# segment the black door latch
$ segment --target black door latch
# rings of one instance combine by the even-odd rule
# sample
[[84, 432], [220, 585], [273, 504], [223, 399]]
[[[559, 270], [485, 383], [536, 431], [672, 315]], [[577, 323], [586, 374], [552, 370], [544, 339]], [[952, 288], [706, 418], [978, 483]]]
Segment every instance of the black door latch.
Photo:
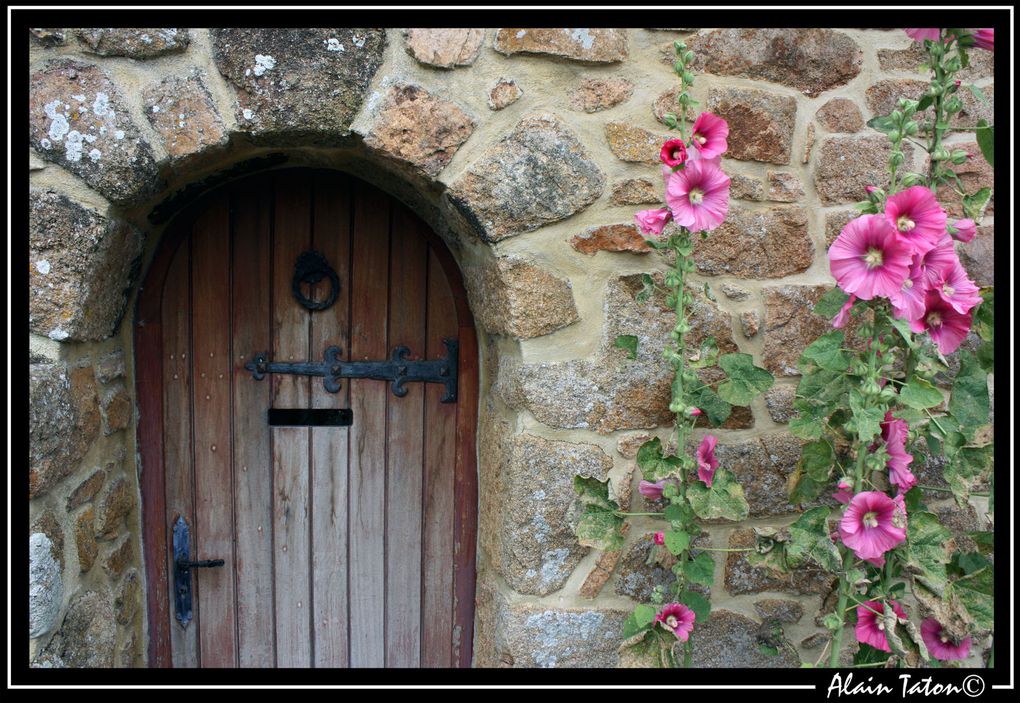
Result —
[[195, 561], [190, 560], [190, 534], [188, 525], [180, 515], [174, 525], [173, 534], [174, 564], [175, 615], [181, 626], [186, 629], [193, 617], [192, 604], [191, 569], [196, 568], [222, 567], [225, 563], [223, 559], [210, 559]]

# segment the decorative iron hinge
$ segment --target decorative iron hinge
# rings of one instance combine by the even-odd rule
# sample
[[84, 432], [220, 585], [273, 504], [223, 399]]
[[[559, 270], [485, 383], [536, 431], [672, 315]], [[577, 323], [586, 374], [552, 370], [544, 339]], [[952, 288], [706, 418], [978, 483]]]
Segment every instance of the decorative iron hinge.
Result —
[[190, 561], [190, 535], [188, 526], [183, 517], [179, 516], [173, 527], [174, 584], [175, 592], [175, 615], [182, 628], [186, 629], [193, 617], [192, 604], [191, 569], [198, 568], [220, 567], [224, 565], [224, 559], [212, 559], [196, 561]]
[[267, 373], [277, 373], [324, 377], [324, 389], [333, 394], [340, 390], [342, 378], [360, 378], [392, 381], [392, 393], [400, 398], [407, 394], [406, 382], [442, 383], [446, 387], [441, 402], [448, 403], [457, 402], [458, 341], [453, 339], [443, 339], [447, 352], [446, 358], [429, 360], [410, 360], [405, 357], [411, 352], [407, 346], [398, 346], [392, 350], [390, 359], [385, 361], [346, 361], [340, 358], [340, 348], [334, 345], [327, 348], [322, 362], [277, 362], [268, 360], [268, 353], [257, 354], [244, 368], [252, 373], [254, 380], [262, 380]]

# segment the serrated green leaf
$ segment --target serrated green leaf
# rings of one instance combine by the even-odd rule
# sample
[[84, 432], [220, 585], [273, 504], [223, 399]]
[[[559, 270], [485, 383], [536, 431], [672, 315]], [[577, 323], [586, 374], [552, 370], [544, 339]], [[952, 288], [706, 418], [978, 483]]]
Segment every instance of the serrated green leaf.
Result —
[[682, 469], [682, 463], [680, 457], [663, 457], [660, 438], [656, 437], [642, 444], [637, 453], [637, 463], [646, 481], [656, 482], [671, 476], [679, 477]]
[[809, 562], [813, 562], [827, 571], [837, 574], [842, 568], [840, 555], [836, 546], [829, 536], [828, 522], [829, 508], [817, 507], [803, 513], [790, 527], [790, 540], [786, 547], [787, 564], [795, 569]]
[[799, 462], [800, 468], [813, 479], [823, 483], [827, 481], [835, 461], [834, 453], [831, 445], [825, 439], [805, 444], [802, 448]]
[[707, 337], [702, 343], [700, 347], [697, 360], [693, 360], [688, 363], [689, 368], [704, 368], [714, 366], [718, 362], [719, 350], [716, 341], [714, 337]]
[[975, 357], [964, 354], [961, 359], [960, 369], [954, 381], [948, 407], [949, 411], [959, 423], [962, 432], [968, 441], [973, 440], [977, 430], [988, 423], [990, 403], [987, 382], [987, 374]]
[[623, 634], [624, 638], [629, 638], [644, 630], [648, 629], [654, 621], [657, 612], [655, 608], [646, 604], [639, 604], [625, 621]]
[[978, 145], [987, 163], [994, 168], [994, 127], [988, 124], [986, 120], [982, 119], [977, 122], [977, 129], [975, 134]]
[[914, 513], [923, 509], [923, 492], [921, 488], [916, 485], [904, 494], [904, 502], [908, 515], [912, 515]]
[[711, 605], [708, 599], [701, 594], [695, 591], [687, 591], [680, 596], [680, 602], [688, 606], [695, 613], [696, 622], [700, 623], [704, 623], [708, 620], [711, 609]]
[[823, 294], [812, 310], [813, 313], [829, 321], [838, 314], [850, 296], [844, 292], [840, 288], [836, 287]]
[[965, 575], [974, 573], [983, 568], [991, 566], [991, 562], [984, 556], [978, 552], [958, 552], [953, 555], [953, 562]]
[[884, 411], [879, 407], [866, 407], [864, 399], [860, 392], [855, 389], [849, 393], [849, 404], [857, 430], [858, 438], [862, 441], [868, 441], [880, 433], [880, 424], [884, 418]]
[[742, 353], [729, 353], [719, 357], [719, 365], [726, 373], [728, 377], [718, 388], [718, 396], [732, 405], [747, 406], [753, 398], [769, 389], [774, 384], [774, 379], [768, 371], [754, 365], [751, 355]]
[[828, 613], [823, 619], [823, 626], [827, 629], [834, 631], [841, 629], [844, 623], [836, 613]]
[[664, 538], [664, 542], [669, 552], [675, 556], [680, 554], [689, 547], [690, 541], [690, 535], [684, 531], [674, 530], [665, 531]]
[[982, 630], [989, 630], [994, 628], [994, 588], [993, 567], [987, 567], [951, 583], [947, 590], [947, 597], [950, 603], [955, 606], [969, 623]]
[[891, 115], [875, 116], [866, 123], [868, 127], [887, 134], [897, 132], [898, 128], [895, 121]]
[[614, 346], [618, 348], [625, 349], [628, 353], [628, 359], [637, 359], [637, 350], [639, 341], [637, 336], [633, 335], [618, 335], [615, 339]]
[[990, 554], [994, 552], [994, 532], [988, 531], [974, 531], [966, 533], [974, 542], [981, 554], [986, 555]]
[[575, 475], [573, 481], [574, 489], [583, 505], [590, 506], [603, 510], [618, 510], [618, 505], [608, 497], [608, 482], [604, 482], [594, 478]]
[[678, 522], [682, 524], [689, 522], [687, 519], [688, 515], [686, 510], [684, 510], [685, 505], [677, 503], [672, 503], [664, 509], [663, 518], [670, 522]]
[[805, 371], [810, 369], [812, 364], [818, 367], [829, 371], [838, 372], [846, 371], [851, 359], [842, 349], [844, 341], [844, 334], [842, 330], [834, 330], [820, 336], [805, 349], [797, 363], [798, 369]]
[[919, 102], [917, 107], [916, 112], [922, 112], [932, 105], [935, 97], [929, 94], [921, 98]]
[[721, 398], [709, 386], [705, 386], [691, 394], [690, 399], [694, 406], [701, 410], [712, 426], [719, 426], [728, 419], [733, 407]]
[[687, 498], [696, 515], [702, 519], [724, 519], [735, 521], [746, 519], [749, 509], [742, 487], [728, 470], [720, 468], [715, 472], [711, 488], [698, 481], [687, 487]]
[[994, 342], [994, 287], [986, 287], [981, 290], [982, 302], [974, 309], [972, 327], [984, 342]]
[[985, 187], [972, 194], [963, 196], [962, 201], [963, 210], [966, 217], [976, 220], [980, 218], [981, 213], [991, 196], [991, 188]]
[[921, 410], [936, 407], [942, 403], [944, 399], [940, 391], [928, 381], [914, 376], [899, 391], [899, 401], [909, 407]]
[[579, 519], [575, 533], [581, 545], [605, 551], [617, 551], [622, 548], [624, 541], [622, 530], [624, 519], [608, 511], [584, 512]]
[[934, 593], [944, 592], [948, 579], [945, 566], [950, 562], [951, 556], [948, 546], [953, 535], [941, 522], [937, 515], [927, 512], [916, 512], [909, 515], [907, 530], [907, 538], [904, 548], [905, 565], [925, 587]]
[[827, 416], [824, 412], [815, 414], [816, 407], [800, 399], [795, 399], [793, 405], [794, 415], [788, 423], [788, 430], [796, 437], [806, 440], [816, 440], [821, 438], [824, 428], [823, 421]]
[[688, 583], [694, 583], [708, 586], [712, 586], [714, 582], [714, 570], [715, 566], [714, 561], [709, 553], [705, 552], [701, 552], [695, 557], [684, 564], [684, 569], [685, 577]]

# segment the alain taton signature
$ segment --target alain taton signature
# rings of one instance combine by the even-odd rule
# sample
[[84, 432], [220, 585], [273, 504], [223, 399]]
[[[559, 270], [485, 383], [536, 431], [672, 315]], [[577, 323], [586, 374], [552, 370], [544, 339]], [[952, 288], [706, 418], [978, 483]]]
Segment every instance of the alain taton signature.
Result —
[[[948, 697], [959, 696], [976, 697], [983, 693], [985, 686], [983, 679], [976, 675], [967, 676], [961, 683], [936, 683], [931, 676], [919, 678], [909, 673], [899, 674], [900, 684], [899, 692], [904, 699], [910, 696], [939, 696]], [[873, 682], [875, 677], [868, 677], [867, 681], [855, 682], [852, 671], [843, 675], [836, 672], [828, 688], [826, 698], [859, 695], [884, 695], [896, 693], [897, 689], [881, 682]]]

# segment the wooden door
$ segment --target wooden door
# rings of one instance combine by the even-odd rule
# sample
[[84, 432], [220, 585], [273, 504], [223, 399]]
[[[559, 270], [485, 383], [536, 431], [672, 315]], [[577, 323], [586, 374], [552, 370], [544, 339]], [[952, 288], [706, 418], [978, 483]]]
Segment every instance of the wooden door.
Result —
[[[444, 245], [414, 213], [383, 192], [336, 171], [285, 170], [251, 178], [218, 191], [184, 213], [166, 235], [139, 295], [136, 343], [137, 356], [151, 665], [183, 667], [444, 667], [470, 665], [473, 622], [476, 491], [474, 442], [477, 398], [477, 342], [458, 272]], [[339, 346], [343, 360], [387, 360], [393, 347], [408, 346], [411, 358], [437, 359], [446, 355], [444, 339], [459, 340], [458, 401], [442, 404], [443, 385], [411, 382], [402, 398], [384, 380], [344, 379], [338, 393], [327, 392], [321, 377], [275, 373], [257, 381], [245, 367], [260, 351], [280, 362], [321, 362], [327, 346]], [[340, 282], [336, 303], [324, 310], [308, 310], [291, 291], [296, 259], [309, 249], [323, 254]], [[172, 530], [179, 517], [190, 527], [192, 559], [224, 559], [223, 568], [192, 568], [193, 620], [185, 628], [175, 619]], [[351, 408], [350, 427], [269, 427], [268, 408]], [[299, 289], [309, 300], [325, 300], [331, 284], [326, 280]]]

